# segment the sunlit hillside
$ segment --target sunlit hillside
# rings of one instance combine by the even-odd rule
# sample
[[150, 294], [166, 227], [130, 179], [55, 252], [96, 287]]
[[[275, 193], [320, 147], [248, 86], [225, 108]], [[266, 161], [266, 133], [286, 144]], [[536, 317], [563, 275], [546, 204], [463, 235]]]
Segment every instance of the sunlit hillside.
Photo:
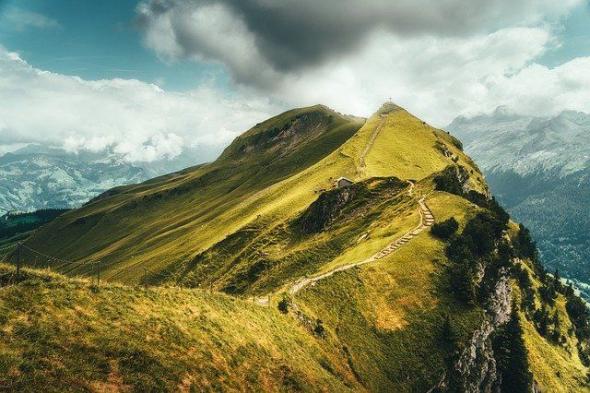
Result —
[[74, 391], [253, 391], [492, 391], [529, 391], [534, 384], [548, 391], [586, 391], [590, 330], [573, 292], [543, 271], [527, 230], [515, 224], [491, 196], [477, 166], [462, 151], [461, 143], [443, 130], [436, 129], [390, 102], [365, 121], [318, 106], [290, 111], [255, 126], [234, 141], [217, 161], [140, 184], [111, 190], [79, 209], [68, 212], [37, 231], [5, 259], [29, 267], [18, 276], [9, 266], [2, 267], [0, 334], [0, 382], [14, 389], [36, 391], [42, 386], [58, 392], [66, 383]]

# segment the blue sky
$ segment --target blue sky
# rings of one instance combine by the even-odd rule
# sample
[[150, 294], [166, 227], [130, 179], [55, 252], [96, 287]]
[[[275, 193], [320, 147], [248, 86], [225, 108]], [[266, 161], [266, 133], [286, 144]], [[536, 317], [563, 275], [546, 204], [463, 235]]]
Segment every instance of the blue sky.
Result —
[[0, 13], [29, 12], [45, 16], [59, 24], [42, 28], [29, 25], [20, 27], [11, 20], [0, 24], [0, 44], [10, 50], [17, 51], [32, 65], [41, 69], [69, 75], [76, 75], [86, 79], [134, 78], [147, 82], [153, 82], [174, 90], [189, 90], [204, 82], [214, 82], [222, 85], [227, 83], [227, 77], [221, 66], [203, 62], [185, 61], [164, 62], [159, 59], [153, 52], [142, 45], [141, 35], [135, 25], [137, 0], [112, 0], [90, 1], [68, 0], [0, 0]]
[[560, 42], [560, 47], [550, 51], [539, 60], [540, 63], [545, 64], [551, 67], [556, 66], [577, 57], [590, 55], [590, 3], [585, 3], [573, 9], [570, 15], [565, 19], [558, 35]]
[[[90, 1], [68, 0], [0, 0], [0, 14], [13, 10], [36, 13], [57, 22], [59, 26], [38, 29], [31, 25], [19, 28], [9, 21], [0, 24], [0, 43], [10, 50], [17, 51], [31, 64], [38, 68], [65, 74], [75, 75], [89, 79], [133, 78], [148, 82], [154, 82], [173, 90], [189, 90], [203, 83], [213, 81], [221, 86], [229, 85], [229, 76], [220, 64], [183, 60], [163, 61], [151, 50], [142, 45], [142, 36], [135, 23], [137, 0], [112, 0]], [[586, 3], [575, 7], [557, 30], [560, 46], [550, 50], [537, 61], [541, 63], [553, 67], [576, 57], [590, 55], [590, 5]]]
[[525, 115], [548, 116], [567, 110], [590, 111], [590, 6], [588, 0], [444, 0], [364, 0], [361, 13], [356, 0], [278, 0], [274, 2], [219, 0], [50, 0], [0, 0], [0, 107], [0, 153], [28, 143], [44, 143], [73, 150], [116, 151], [134, 162], [177, 156], [190, 147], [218, 152], [236, 136], [256, 123], [291, 107], [322, 103], [342, 112], [365, 116], [372, 114], [388, 97], [433, 125], [443, 127], [456, 117], [490, 113], [500, 105]]

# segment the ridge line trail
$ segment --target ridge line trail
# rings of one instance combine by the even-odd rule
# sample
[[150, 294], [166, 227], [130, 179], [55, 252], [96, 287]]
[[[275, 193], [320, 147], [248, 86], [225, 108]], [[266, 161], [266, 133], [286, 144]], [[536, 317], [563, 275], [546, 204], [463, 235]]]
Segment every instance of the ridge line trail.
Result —
[[360, 160], [360, 167], [364, 169], [366, 165], [365, 159], [369, 152], [373, 146], [377, 138], [387, 119], [387, 115], [380, 115], [381, 119], [379, 123], [372, 133], [370, 138], [361, 155]]
[[[312, 285], [337, 273], [380, 260], [390, 255], [397, 250], [402, 247], [415, 237], [426, 229], [434, 224], [434, 217], [430, 208], [426, 205], [424, 196], [418, 200], [420, 216], [420, 222], [416, 227], [405, 234], [401, 237], [395, 240], [378, 252], [370, 257], [361, 261], [340, 266], [318, 276], [300, 279], [288, 289], [289, 295], [295, 295], [300, 291], [308, 286]], [[414, 183], [409, 181], [410, 187], [407, 193], [411, 196], [413, 195]]]

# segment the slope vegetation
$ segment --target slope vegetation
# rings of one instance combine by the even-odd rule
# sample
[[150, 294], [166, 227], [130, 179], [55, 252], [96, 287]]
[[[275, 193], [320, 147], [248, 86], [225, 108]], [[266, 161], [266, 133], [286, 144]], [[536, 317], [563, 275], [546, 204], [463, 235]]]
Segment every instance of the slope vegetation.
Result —
[[70, 280], [55, 274], [25, 270], [18, 284], [10, 281], [13, 271], [5, 266], [0, 267], [0, 391], [39, 392], [90, 391], [99, 392], [130, 391], [218, 391], [295, 390], [318, 391], [332, 389], [344, 391], [361, 389], [342, 356], [329, 347], [324, 348], [300, 326], [283, 317], [275, 311], [221, 294], [176, 288], [147, 288], [112, 285], [97, 286], [86, 280]]
[[[10, 274], [0, 290], [0, 304], [8, 313], [1, 326], [0, 362], [11, 386], [33, 391], [43, 379], [58, 391], [61, 381], [72, 381], [72, 390], [128, 390], [397, 391], [507, 391], [507, 381], [518, 381], [519, 391], [529, 391], [533, 383], [549, 388], [565, 383], [569, 392], [585, 390], [590, 331], [575, 296], [553, 282], [538, 265], [531, 240], [489, 195], [479, 168], [462, 152], [459, 141], [392, 104], [387, 104], [366, 121], [341, 115], [322, 106], [292, 110], [258, 125], [235, 140], [216, 162], [109, 192], [44, 227], [9, 257], [36, 267], [44, 263], [74, 279], [28, 270], [20, 281]], [[545, 329], [549, 314], [557, 307], [569, 309], [560, 313], [561, 328]], [[343, 175], [354, 183], [338, 189], [333, 183]], [[545, 353], [554, 353], [549, 367], [537, 360]], [[99, 288], [83, 280], [98, 279], [99, 272], [104, 284]], [[531, 272], [528, 282], [517, 268], [522, 264]], [[558, 329], [555, 341], [548, 334]]]
[[[88, 263], [100, 260], [103, 277], [120, 282], [135, 283], [147, 280], [151, 283], [190, 281], [190, 285], [225, 286], [222, 277], [236, 273], [229, 271], [244, 267], [239, 259], [249, 256], [247, 246], [258, 239], [267, 239], [272, 260], [289, 258], [296, 253], [304, 258], [303, 251], [313, 252], [312, 245], [289, 241], [288, 247], [275, 247], [272, 242], [291, 238], [283, 229], [288, 222], [313, 202], [322, 191], [332, 188], [334, 179], [343, 175], [359, 181], [375, 177], [393, 177], [419, 180], [454, 163], [451, 158], [476, 171], [471, 161], [458, 150], [456, 141], [444, 132], [431, 128], [404, 110], [391, 104], [385, 106], [362, 126], [361, 120], [342, 116], [321, 106], [290, 111], [257, 125], [234, 141], [216, 162], [153, 180], [140, 185], [116, 189], [91, 202], [84, 207], [61, 217], [27, 242], [27, 246], [44, 254], [75, 263], [61, 263], [60, 271], [72, 274], [94, 274], [97, 264]], [[381, 118], [386, 122], [373, 142], [370, 138]], [[481, 178], [473, 177], [474, 188], [484, 187]], [[206, 278], [201, 269], [220, 283], [202, 282]], [[362, 169], [359, 157], [364, 154], [367, 165]]]

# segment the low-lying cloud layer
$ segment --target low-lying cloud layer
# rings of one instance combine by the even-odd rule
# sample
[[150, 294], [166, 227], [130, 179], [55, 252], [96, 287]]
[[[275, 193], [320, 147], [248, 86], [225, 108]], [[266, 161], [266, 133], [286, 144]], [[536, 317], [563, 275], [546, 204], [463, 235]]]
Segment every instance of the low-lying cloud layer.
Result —
[[133, 80], [110, 80], [88, 81], [75, 77], [48, 72], [32, 67], [17, 55], [0, 48], [0, 141], [0, 145], [17, 145], [25, 143], [43, 143], [66, 148], [71, 151], [87, 150], [96, 152], [106, 150], [121, 154], [129, 161], [150, 161], [178, 156], [186, 147], [203, 146], [218, 150], [239, 133], [263, 118], [270, 116], [275, 111], [267, 100], [237, 93], [231, 96], [207, 86], [185, 93], [173, 93], [164, 91], [155, 85]]

